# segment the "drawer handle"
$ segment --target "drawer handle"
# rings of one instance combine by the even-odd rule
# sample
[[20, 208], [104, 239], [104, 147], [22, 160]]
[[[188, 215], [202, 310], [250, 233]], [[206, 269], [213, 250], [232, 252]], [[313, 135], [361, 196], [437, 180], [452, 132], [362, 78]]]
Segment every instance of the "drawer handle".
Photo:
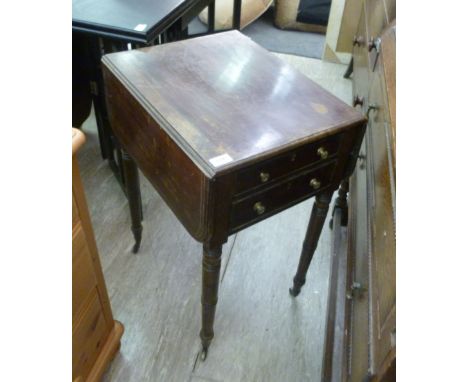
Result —
[[354, 35], [353, 38], [353, 46], [360, 46], [363, 42], [363, 38], [362, 36], [358, 36]]
[[356, 95], [353, 100], [353, 107], [357, 107], [355, 106], [360, 105], [362, 107], [364, 102], [364, 98], [358, 95]]
[[312, 178], [309, 183], [310, 186], [314, 189], [319, 189], [321, 185], [321, 182], [315, 178]]
[[328, 156], [328, 151], [323, 147], [319, 147], [317, 151], [317, 153], [321, 158], [322, 159], [326, 159]]
[[270, 177], [270, 174], [266, 172], [261, 172], [259, 176], [262, 183], [264, 183], [268, 181]]
[[256, 215], [261, 215], [265, 212], [266, 208], [261, 202], [256, 202], [253, 207], [254, 211], [258, 214]]

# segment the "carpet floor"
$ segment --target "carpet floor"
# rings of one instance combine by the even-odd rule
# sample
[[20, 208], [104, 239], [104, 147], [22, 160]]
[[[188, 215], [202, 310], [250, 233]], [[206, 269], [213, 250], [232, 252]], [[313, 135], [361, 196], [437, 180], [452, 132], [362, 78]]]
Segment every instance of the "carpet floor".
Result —
[[[269, 51], [313, 58], [321, 58], [323, 52], [325, 40], [325, 35], [321, 34], [297, 31], [282, 30], [274, 26], [274, 9], [272, 7], [258, 19], [242, 30], [242, 33], [248, 36], [254, 41]], [[189, 25], [189, 34], [201, 33], [206, 31], [206, 26], [196, 17]]]

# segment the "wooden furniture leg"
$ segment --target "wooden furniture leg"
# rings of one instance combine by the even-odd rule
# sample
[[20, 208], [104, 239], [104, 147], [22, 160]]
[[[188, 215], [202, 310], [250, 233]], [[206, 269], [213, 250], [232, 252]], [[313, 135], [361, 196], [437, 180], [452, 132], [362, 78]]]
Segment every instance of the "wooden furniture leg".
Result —
[[232, 28], [235, 29], [240, 30], [241, 24], [241, 14], [242, 0], [234, 0], [233, 3], [233, 17]]
[[293, 281], [293, 287], [289, 289], [290, 294], [294, 297], [300, 294], [301, 287], [305, 284], [306, 278], [306, 274], [317, 246], [330, 204], [332, 193], [327, 192], [317, 195], [316, 197], [309, 222], [297, 271]]
[[203, 244], [203, 259], [202, 282], [202, 326], [200, 335], [202, 346], [202, 352], [201, 356], [202, 360], [206, 359], [208, 348], [214, 336], [213, 326], [214, 322], [218, 293], [219, 280], [221, 263], [222, 245], [211, 245], [208, 243]]
[[138, 169], [134, 161], [126, 151], [122, 150], [122, 161], [124, 176], [124, 180], [130, 211], [132, 224], [131, 229], [135, 239], [135, 243], [132, 249], [133, 253], [137, 253], [141, 244], [142, 230], [142, 216], [141, 197], [139, 179]]
[[214, 32], [215, 28], [215, 0], [214, 0], [209, 4], [208, 9], [208, 32], [210, 33]]
[[333, 218], [336, 207], [342, 210], [341, 217], [341, 225], [346, 227], [348, 220], [348, 202], [347, 197], [349, 189], [349, 178], [346, 178], [341, 182], [337, 197], [334, 204], [332, 217], [329, 224], [330, 229], [334, 228], [333, 227]]

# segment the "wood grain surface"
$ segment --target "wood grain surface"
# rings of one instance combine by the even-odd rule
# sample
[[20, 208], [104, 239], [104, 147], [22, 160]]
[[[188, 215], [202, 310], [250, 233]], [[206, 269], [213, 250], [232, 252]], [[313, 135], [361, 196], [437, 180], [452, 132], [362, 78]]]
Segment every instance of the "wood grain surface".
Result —
[[[237, 168], [247, 162], [252, 163], [276, 154], [283, 149], [288, 149], [362, 124], [366, 121], [361, 114], [319, 86], [293, 67], [271, 54], [237, 31], [219, 34], [141, 49], [109, 54], [103, 57], [103, 64], [145, 108], [150, 116], [186, 153], [197, 165], [209, 175], [218, 174], [223, 170]], [[230, 159], [217, 165], [213, 159], [225, 155]], [[108, 90], [108, 97], [112, 99], [113, 95]], [[106, 81], [110, 77], [105, 69]], [[120, 138], [118, 129], [114, 132]]]
[[123, 327], [121, 323], [114, 321], [107, 292], [91, 221], [89, 214], [78, 164], [77, 153], [83, 146], [85, 139], [83, 132], [72, 128], [72, 173], [73, 177], [72, 198], [72, 254], [73, 262], [72, 277], [72, 366], [72, 379], [77, 380], [84, 380], [88, 382], [98, 382], [120, 345], [120, 341], [123, 331]]

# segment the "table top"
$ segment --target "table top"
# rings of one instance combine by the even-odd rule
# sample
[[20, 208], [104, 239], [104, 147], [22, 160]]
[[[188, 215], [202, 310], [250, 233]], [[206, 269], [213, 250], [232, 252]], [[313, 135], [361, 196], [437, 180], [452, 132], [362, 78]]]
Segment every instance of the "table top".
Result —
[[97, 34], [101, 36], [114, 37], [128, 41], [145, 42], [150, 42], [159, 34], [170, 25], [188, 9], [202, 0], [72, 0], [72, 26], [74, 30]]
[[364, 123], [365, 119], [362, 114], [340, 100], [277, 57], [259, 46], [237, 30], [153, 47], [104, 55], [103, 62], [158, 123], [194, 161], [199, 167], [212, 174], [275, 155], [292, 148]]

